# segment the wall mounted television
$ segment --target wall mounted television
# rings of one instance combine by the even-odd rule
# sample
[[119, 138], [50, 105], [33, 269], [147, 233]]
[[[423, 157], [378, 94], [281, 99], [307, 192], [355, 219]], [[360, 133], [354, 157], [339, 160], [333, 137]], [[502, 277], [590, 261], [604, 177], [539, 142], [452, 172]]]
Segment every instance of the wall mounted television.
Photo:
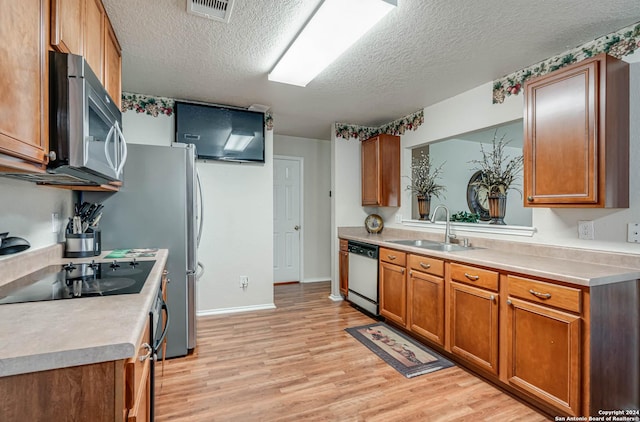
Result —
[[264, 113], [229, 107], [200, 103], [175, 101], [175, 142], [194, 144], [199, 159], [205, 159], [242, 162], [265, 163], [265, 136]]

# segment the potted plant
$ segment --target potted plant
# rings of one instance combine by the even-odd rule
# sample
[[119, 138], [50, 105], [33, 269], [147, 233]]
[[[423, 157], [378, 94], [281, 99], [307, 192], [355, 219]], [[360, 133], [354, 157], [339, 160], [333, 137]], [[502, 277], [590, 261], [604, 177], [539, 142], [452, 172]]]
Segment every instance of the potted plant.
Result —
[[446, 189], [443, 185], [436, 183], [441, 176], [442, 171], [445, 161], [437, 167], [432, 166], [429, 155], [421, 152], [419, 157], [412, 158], [410, 184], [405, 188], [417, 197], [418, 203], [418, 211], [420, 215], [420, 220], [427, 220], [429, 217], [431, 196], [440, 197]]
[[522, 196], [522, 191], [513, 185], [518, 178], [523, 167], [523, 154], [519, 155], [512, 158], [506, 155], [504, 150], [510, 141], [505, 141], [505, 134], [498, 139], [497, 129], [493, 136], [492, 145], [492, 150], [489, 152], [485, 151], [482, 144], [480, 146], [482, 158], [478, 160], [473, 160], [470, 162], [476, 164], [475, 170], [481, 171], [481, 176], [479, 180], [475, 182], [477, 186], [486, 190], [488, 196], [489, 212], [491, 219], [489, 224], [505, 224], [504, 219], [506, 208], [506, 204], [507, 194], [510, 189], [517, 190]]

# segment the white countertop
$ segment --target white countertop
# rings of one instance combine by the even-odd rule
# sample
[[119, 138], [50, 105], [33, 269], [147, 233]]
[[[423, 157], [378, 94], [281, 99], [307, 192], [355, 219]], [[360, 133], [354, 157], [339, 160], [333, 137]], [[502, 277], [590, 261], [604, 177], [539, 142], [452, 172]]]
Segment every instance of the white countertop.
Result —
[[[435, 251], [423, 248], [403, 245], [389, 242], [393, 240], [403, 240], [396, 230], [389, 233], [370, 234], [363, 228], [349, 228], [339, 228], [338, 236], [342, 239], [359, 241], [389, 248], [417, 254], [436, 257], [455, 262], [478, 265], [505, 271], [538, 277], [584, 286], [591, 287], [624, 281], [640, 279], [640, 270], [636, 269], [562, 259], [515, 253], [487, 248], [483, 249], [471, 249], [462, 251], [446, 252]], [[407, 239], [415, 237], [404, 237]]]
[[[0, 377], [19, 374], [130, 358], [136, 354], [139, 337], [148, 321], [148, 314], [161, 282], [162, 272], [165, 267], [168, 254], [168, 250], [160, 249], [153, 258], [137, 258], [137, 260], [156, 260], [155, 264], [140, 293], [55, 301], [9, 304], [0, 305]], [[75, 263], [90, 262], [92, 258], [84, 259], [71, 259], [59, 258], [60, 264], [71, 261]], [[95, 262], [108, 261], [103, 258], [111, 251], [105, 251]]]

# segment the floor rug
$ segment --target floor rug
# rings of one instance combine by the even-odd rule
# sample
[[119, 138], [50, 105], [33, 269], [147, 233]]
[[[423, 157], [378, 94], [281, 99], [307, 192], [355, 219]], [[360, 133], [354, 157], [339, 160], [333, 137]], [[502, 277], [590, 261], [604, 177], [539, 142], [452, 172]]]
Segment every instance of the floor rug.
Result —
[[434, 351], [383, 323], [379, 322], [362, 326], [347, 328], [345, 330], [369, 349], [406, 377], [410, 378], [453, 366], [454, 364]]

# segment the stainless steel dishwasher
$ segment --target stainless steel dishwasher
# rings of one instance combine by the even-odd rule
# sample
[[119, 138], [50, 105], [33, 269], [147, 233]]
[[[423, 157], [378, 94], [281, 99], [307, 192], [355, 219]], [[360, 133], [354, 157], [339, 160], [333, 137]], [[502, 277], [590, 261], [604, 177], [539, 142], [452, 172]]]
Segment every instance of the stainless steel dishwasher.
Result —
[[378, 305], [378, 246], [354, 241], [348, 241], [349, 261], [348, 288], [347, 300], [358, 307], [375, 316], [379, 316]]

